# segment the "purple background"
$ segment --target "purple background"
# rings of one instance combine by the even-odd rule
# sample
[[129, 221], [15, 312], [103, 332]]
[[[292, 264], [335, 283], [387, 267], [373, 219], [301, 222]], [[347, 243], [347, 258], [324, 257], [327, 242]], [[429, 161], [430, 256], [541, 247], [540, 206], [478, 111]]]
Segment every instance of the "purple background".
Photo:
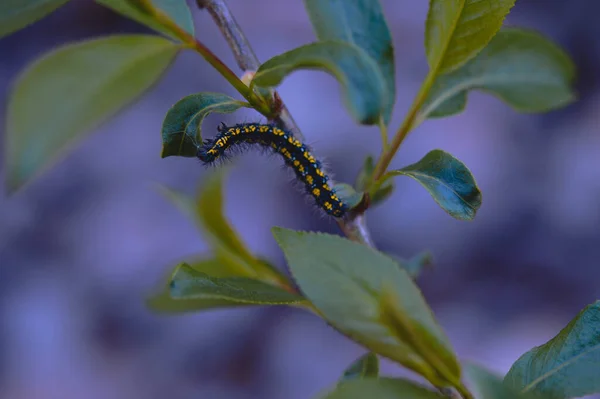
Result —
[[[207, 249], [195, 227], [154, 189], [156, 182], [193, 193], [207, 172], [194, 159], [160, 158], [160, 126], [167, 109], [181, 97], [198, 91], [221, 91], [235, 96], [233, 89], [195, 53], [182, 53], [161, 81], [142, 99], [82, 141], [59, 163], [14, 198], [0, 195], [0, 397], [13, 399], [88, 398], [270, 398], [306, 399], [331, 386], [346, 366], [364, 351], [309, 314], [286, 308], [239, 309], [178, 316], [158, 316], [148, 311], [142, 301], [178, 260]], [[394, 198], [369, 213], [368, 222], [379, 249], [407, 257], [429, 248], [435, 257], [435, 269], [424, 274], [419, 282], [459, 355], [503, 374], [520, 354], [554, 336], [579, 310], [599, 297], [600, 150], [599, 109], [600, 25], [596, 25], [600, 4], [592, 0], [520, 0], [506, 23], [536, 28], [567, 48], [581, 70], [578, 85], [579, 103], [545, 115], [519, 115], [493, 97], [472, 93], [467, 111], [459, 116], [427, 122], [408, 138], [393, 164], [399, 167], [416, 161], [433, 148], [442, 148], [467, 163], [483, 191], [483, 205], [475, 222], [459, 222], [446, 215], [415, 181], [398, 177]], [[227, 188], [227, 214], [253, 251], [283, 267], [282, 255], [270, 234], [270, 226], [337, 232], [335, 224], [318, 216], [297, 194], [276, 161], [251, 152], [236, 159]], [[356, 126], [345, 110], [336, 81], [320, 72], [297, 72], [285, 81], [279, 91], [314, 150], [326, 159], [337, 180], [352, 182], [366, 154], [379, 152], [378, 129]], [[76, 40], [111, 33], [144, 32], [144, 28], [88, 1], [73, 1], [46, 19], [0, 41], [0, 126], [4, 126], [7, 94], [15, 77], [25, 65], [53, 47]], [[261, 61], [315, 39], [301, 1], [261, 0], [229, 0], [230, 5]], [[391, 126], [397, 128], [427, 70], [422, 42], [427, 1], [383, 0], [396, 49], [398, 99]], [[193, 8], [198, 37], [237, 71], [228, 47], [208, 15]], [[208, 133], [218, 122], [259, 121], [256, 113], [243, 111], [228, 117], [209, 117], [204, 126]], [[384, 374], [406, 374], [390, 362], [383, 362]]]

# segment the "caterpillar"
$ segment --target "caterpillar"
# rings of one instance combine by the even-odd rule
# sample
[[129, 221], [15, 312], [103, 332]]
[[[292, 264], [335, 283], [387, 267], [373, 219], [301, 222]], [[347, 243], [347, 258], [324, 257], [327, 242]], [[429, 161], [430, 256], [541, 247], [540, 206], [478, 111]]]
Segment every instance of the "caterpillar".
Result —
[[205, 140], [198, 150], [197, 157], [205, 164], [212, 164], [220, 158], [226, 156], [226, 151], [233, 146], [252, 144], [256, 144], [269, 149], [283, 157], [285, 164], [293, 170], [298, 180], [302, 182], [308, 194], [314, 198], [316, 204], [328, 214], [335, 217], [342, 217], [346, 212], [348, 207], [336, 194], [332, 187], [328, 184], [329, 178], [322, 167], [322, 163], [312, 155], [310, 148], [294, 137], [292, 133], [269, 124], [245, 123], [229, 127], [224, 124], [220, 125], [218, 129], [219, 133], [213, 139]]

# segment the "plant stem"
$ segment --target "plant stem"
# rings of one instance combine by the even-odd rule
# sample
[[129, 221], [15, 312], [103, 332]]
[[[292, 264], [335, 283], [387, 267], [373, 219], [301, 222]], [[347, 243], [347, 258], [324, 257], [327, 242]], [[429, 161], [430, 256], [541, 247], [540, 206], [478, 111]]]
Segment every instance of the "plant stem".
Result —
[[338, 224], [345, 236], [354, 241], [359, 242], [370, 247], [375, 248], [375, 246], [371, 238], [370, 233], [366, 225], [365, 215], [361, 214], [353, 215], [345, 220], [339, 220]]
[[415, 98], [408, 113], [389, 146], [380, 158], [376, 164], [371, 184], [379, 179], [383, 176], [402, 143], [408, 134], [413, 128], [421, 107], [425, 101], [434, 82], [437, 74], [437, 68], [430, 70], [426, 78], [420, 88], [418, 93]]
[[388, 149], [389, 143], [387, 127], [383, 119], [384, 118], [380, 118], [379, 126], [381, 139], [382, 143], [382, 153], [384, 152]]
[[[260, 63], [244, 34], [232, 15], [227, 5], [224, 0], [196, 0], [198, 7], [208, 11], [226, 39], [229, 45], [232, 50], [239, 67], [245, 71], [255, 71], [259, 68]], [[360, 214], [352, 214], [344, 219], [339, 219], [337, 222], [342, 232], [350, 239], [364, 244], [371, 247], [374, 247], [368, 228], [367, 228], [364, 215]], [[289, 112], [279, 97], [276, 92], [272, 92], [274, 97], [278, 99], [278, 112], [275, 112], [274, 122], [282, 128], [293, 132], [301, 138], [302, 136], [300, 130]]]
[[[209, 13], [227, 41], [233, 53], [237, 63], [242, 71], [257, 71], [261, 64], [258, 59], [244, 34], [237, 22], [231, 13], [226, 3], [222, 0], [197, 0], [197, 7], [206, 9]], [[279, 98], [277, 110], [272, 110], [273, 119], [279, 127], [292, 131], [302, 138], [300, 130], [284, 103]], [[275, 90], [268, 90], [273, 98], [276, 94]]]
[[158, 9], [147, 10], [152, 13], [155, 18], [164, 26], [168, 28], [188, 47], [196, 51], [236, 89], [253, 107], [266, 116], [270, 116], [272, 112], [264, 100], [261, 98], [252, 90], [225, 64], [210, 50], [202, 43], [178, 25], [168, 16]]
[[474, 399], [474, 397], [472, 394], [464, 385], [460, 384], [454, 388], [456, 388], [456, 389], [460, 394], [462, 398], [467, 399]]

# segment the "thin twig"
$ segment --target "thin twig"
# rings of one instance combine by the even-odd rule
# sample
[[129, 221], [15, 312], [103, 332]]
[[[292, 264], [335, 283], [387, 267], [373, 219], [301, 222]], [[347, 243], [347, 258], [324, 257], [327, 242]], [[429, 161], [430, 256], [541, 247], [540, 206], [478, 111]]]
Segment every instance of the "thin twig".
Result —
[[[197, 0], [198, 6], [207, 10], [227, 41], [233, 53], [238, 65], [243, 72], [258, 70], [260, 63], [257, 57], [237, 22], [231, 13], [226, 3], [222, 0]], [[282, 128], [299, 134], [300, 130], [284, 103], [279, 98], [278, 105], [278, 114], [274, 122]], [[274, 97], [277, 93], [273, 91], [271, 93]]]
[[[255, 71], [259, 68], [260, 63], [240, 27], [233, 16], [224, 0], [196, 0], [197, 4], [199, 8], [207, 10], [210, 14], [227, 41], [232, 50], [237, 63], [243, 72], [251, 71]], [[338, 224], [343, 233], [349, 238], [355, 241], [360, 242], [371, 247], [374, 247], [368, 228], [367, 228], [364, 215], [360, 213], [354, 213], [343, 219], [339, 219]], [[274, 101], [279, 111], [278, 115], [274, 122], [282, 128], [297, 133], [301, 138], [301, 132], [285, 105], [276, 92], [272, 91]]]

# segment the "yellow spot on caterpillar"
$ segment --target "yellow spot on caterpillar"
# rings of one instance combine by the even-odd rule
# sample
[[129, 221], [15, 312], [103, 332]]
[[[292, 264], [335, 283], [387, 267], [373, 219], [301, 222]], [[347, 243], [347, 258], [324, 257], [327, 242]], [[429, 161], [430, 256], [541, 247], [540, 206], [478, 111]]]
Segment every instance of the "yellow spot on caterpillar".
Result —
[[302, 145], [302, 144], [299, 140], [295, 139], [294, 140], [293, 145], [297, 147], [301, 147]]
[[323, 204], [324, 206], [327, 210], [332, 210], [333, 208], [332, 204], [330, 202], [326, 202]]
[[332, 194], [331, 197], [332, 200], [335, 201], [340, 201], [339, 198], [340, 197], [338, 197], [334, 194]]
[[312, 176], [311, 175], [307, 175], [309, 176], [306, 176], [306, 180], [308, 184], [312, 185], [314, 181]]
[[263, 126], [265, 125], [261, 126], [260, 125], [259, 131], [265, 133], [263, 132], [267, 132], [269, 131], [269, 127], [267, 126]]
[[305, 169], [303, 165], [299, 165], [301, 166], [298, 166], [298, 170], [300, 173], [304, 173]]
[[322, 186], [324, 190], [329, 191], [331, 191], [330, 187], [326, 184], [325, 184]]
[[314, 188], [312, 191], [312, 193], [313, 195], [318, 197], [319, 195], [320, 197], [320, 190], [318, 188]]
[[274, 128], [273, 131], [274, 134], [278, 136], [282, 136], [284, 135], [284, 131], [278, 128]]
[[316, 174], [321, 177], [324, 177], [324, 173], [321, 169], [317, 168], [316, 167], [315, 172]]
[[214, 149], [210, 149], [207, 151], [209, 155], [210, 153], [211, 155], [216, 153], [218, 152]]
[[236, 134], [240, 134], [241, 132], [242, 131], [238, 128], [235, 129]]
[[304, 156], [309, 162], [314, 163], [317, 161], [315, 159], [310, 153], [306, 152], [305, 151]]
[[256, 131], [256, 127], [255, 125], [251, 125], [250, 128], [251, 132], [255, 132]]
[[296, 160], [293, 162], [293, 164], [296, 168], [297, 167], [300, 165], [300, 161]]

